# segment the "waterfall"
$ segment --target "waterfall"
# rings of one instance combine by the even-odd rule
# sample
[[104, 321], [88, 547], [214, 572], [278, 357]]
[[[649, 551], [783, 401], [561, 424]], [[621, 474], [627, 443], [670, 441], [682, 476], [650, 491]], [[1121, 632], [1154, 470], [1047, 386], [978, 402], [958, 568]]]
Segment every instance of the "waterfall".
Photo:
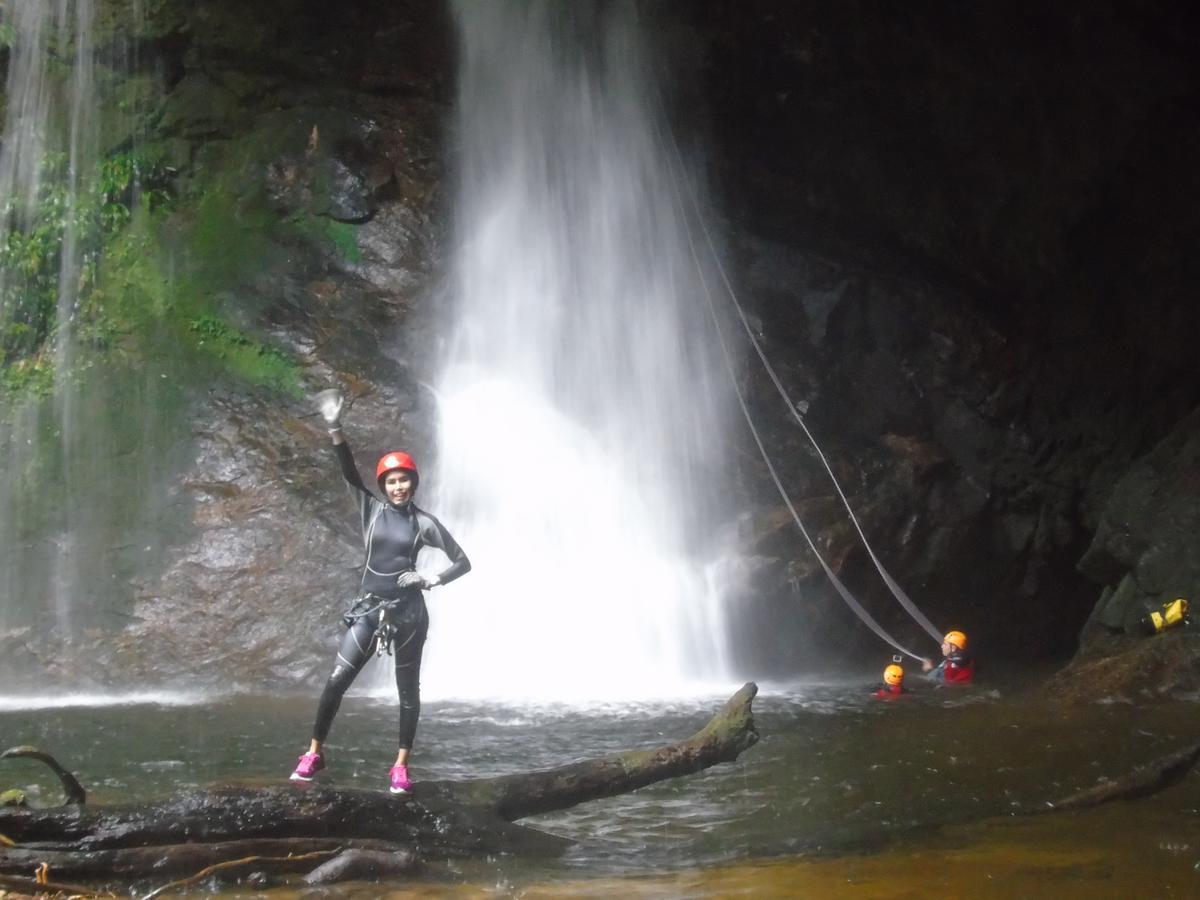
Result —
[[[0, 188], [4, 233], [28, 234], [35, 226], [41, 204], [52, 203], [64, 206], [55, 307], [49, 328], [56, 332], [51, 353], [57, 373], [70, 368], [71, 340], [81, 261], [75, 230], [75, 211], [85, 175], [95, 162], [93, 53], [90, 40], [93, 11], [90, 0], [62, 3], [16, 0], [5, 8], [4, 26], [11, 39], [3, 149], [0, 153]], [[46, 599], [60, 629], [69, 628], [69, 597], [77, 583], [72, 565], [56, 565], [53, 560], [77, 560], [78, 549], [72, 528], [61, 528], [50, 542], [29, 541], [38, 512], [22, 481], [39, 467], [45, 430], [66, 444], [70, 439], [74, 398], [66, 391], [55, 391], [55, 407], [48, 422], [44, 403], [22, 403], [8, 413], [13, 421], [3, 423], [3, 477], [0, 481], [0, 542], [5, 556], [0, 585], [5, 600], [3, 624], [12, 627], [23, 619], [42, 618], [39, 600]], [[0, 324], [6, 328], [39, 326], [51, 313], [25, 285], [1, 291]], [[42, 502], [57, 503], [52, 494], [63, 482], [45, 485]], [[55, 76], [55, 66], [67, 67], [68, 77]], [[0, 270], [0, 280], [13, 277], [8, 266]], [[29, 579], [32, 567], [41, 570], [37, 579]], [[64, 184], [46, 184], [55, 178]]]
[[438, 384], [438, 468], [422, 499], [453, 528], [476, 570], [431, 601], [434, 626], [427, 656], [426, 691], [462, 696], [598, 699], [681, 693], [727, 677], [724, 617], [715, 566], [732, 526], [723, 387], [725, 378], [672, 183], [650, 23], [631, 2], [459, 2], [454, 7], [461, 43], [457, 128], [460, 149], [447, 341]]
[[[94, 0], [8, 0], [0, 22], [9, 50], [3, 144], [0, 148], [0, 234], [8, 247], [37, 246], [43, 265], [35, 272], [19, 258], [0, 260], [0, 356], [7, 377], [28, 377], [33, 385], [0, 390], [0, 676], [11, 690], [30, 672], [58, 671], [71, 681], [76, 668], [69, 662], [55, 663], [60, 647], [98, 639], [92, 629], [129, 597], [133, 559], [157, 542], [143, 519], [142, 489], [158, 469], [153, 425], [158, 375], [131, 376], [88, 352], [97, 337], [83, 335], [81, 290], [98, 265], [100, 248], [82, 223], [95, 214], [100, 159], [113, 149], [102, 145], [102, 126], [125, 136], [134, 130], [127, 123], [142, 111], [112, 101], [131, 58], [120, 31], [97, 48]], [[132, 3], [132, 15], [141, 17], [140, 2]]]

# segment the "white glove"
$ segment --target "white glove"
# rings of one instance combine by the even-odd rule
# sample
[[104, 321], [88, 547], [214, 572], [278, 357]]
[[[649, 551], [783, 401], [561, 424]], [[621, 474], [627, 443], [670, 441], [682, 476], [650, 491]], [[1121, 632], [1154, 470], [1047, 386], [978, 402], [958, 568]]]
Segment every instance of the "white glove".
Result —
[[330, 431], [340, 430], [340, 418], [344, 404], [344, 397], [337, 389], [328, 389], [317, 394], [314, 398], [320, 413]]
[[416, 571], [402, 573], [397, 580], [397, 586], [402, 589], [406, 589], [415, 588], [423, 590], [429, 589], [439, 583], [435, 575], [434, 579], [429, 579]]

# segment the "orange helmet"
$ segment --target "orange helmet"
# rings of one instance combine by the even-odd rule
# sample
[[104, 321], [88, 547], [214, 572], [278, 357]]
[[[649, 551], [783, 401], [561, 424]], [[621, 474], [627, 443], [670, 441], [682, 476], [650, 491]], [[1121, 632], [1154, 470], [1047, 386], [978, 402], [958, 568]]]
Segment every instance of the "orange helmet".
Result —
[[965, 650], [967, 646], [967, 637], [962, 631], [950, 631], [944, 637], [943, 641], [956, 647], [960, 650]]
[[889, 685], [897, 685], [902, 684], [904, 675], [903, 669], [900, 665], [892, 664], [885, 668], [883, 676], [885, 683]]
[[384, 477], [392, 471], [403, 470], [411, 474], [414, 484], [414, 491], [419, 481], [419, 474], [415, 461], [407, 452], [398, 450], [387, 453], [378, 460], [376, 472], [377, 482], [382, 490]]

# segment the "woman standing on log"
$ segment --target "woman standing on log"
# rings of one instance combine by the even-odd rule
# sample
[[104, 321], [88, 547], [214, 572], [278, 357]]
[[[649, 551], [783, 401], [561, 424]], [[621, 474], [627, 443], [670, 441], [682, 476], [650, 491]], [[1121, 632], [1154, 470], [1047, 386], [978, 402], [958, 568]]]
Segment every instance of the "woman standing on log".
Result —
[[[399, 752], [388, 776], [391, 793], [404, 793], [412, 789], [407, 766], [420, 712], [419, 670], [429, 622], [423, 591], [452, 581], [470, 570], [470, 561], [440, 521], [414, 504], [413, 497], [420, 480], [413, 457], [401, 450], [388, 453], [379, 460], [376, 470], [377, 483], [386, 500], [381, 501], [364, 486], [339, 423], [344, 400], [337, 391], [325, 391], [319, 401], [342, 472], [359, 509], [366, 556], [357, 600], [344, 618], [348, 627], [318, 705], [310, 748], [301, 757], [290, 779], [309, 782], [326, 764], [321, 749], [344, 694], [376, 648], [388, 651], [394, 658], [399, 704]], [[425, 546], [435, 547], [445, 553], [451, 564], [437, 576], [425, 577], [413, 569], [418, 553]]]

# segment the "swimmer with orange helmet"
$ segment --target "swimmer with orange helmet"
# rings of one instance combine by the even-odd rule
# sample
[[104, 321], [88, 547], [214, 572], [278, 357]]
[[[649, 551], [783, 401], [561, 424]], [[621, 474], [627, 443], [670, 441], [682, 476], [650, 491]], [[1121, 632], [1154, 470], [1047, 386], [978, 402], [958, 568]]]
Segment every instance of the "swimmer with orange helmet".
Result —
[[949, 684], [969, 684], [973, 679], [975, 668], [973, 656], [967, 650], [967, 637], [963, 632], [955, 630], [946, 634], [941, 645], [943, 660], [935, 665], [932, 659], [927, 658], [922, 661], [922, 668], [933, 680]]
[[872, 693], [872, 697], [883, 699], [891, 699], [905, 694], [906, 692], [903, 686], [904, 670], [898, 662], [899, 656], [896, 661], [886, 667], [883, 674], [883, 681]]

